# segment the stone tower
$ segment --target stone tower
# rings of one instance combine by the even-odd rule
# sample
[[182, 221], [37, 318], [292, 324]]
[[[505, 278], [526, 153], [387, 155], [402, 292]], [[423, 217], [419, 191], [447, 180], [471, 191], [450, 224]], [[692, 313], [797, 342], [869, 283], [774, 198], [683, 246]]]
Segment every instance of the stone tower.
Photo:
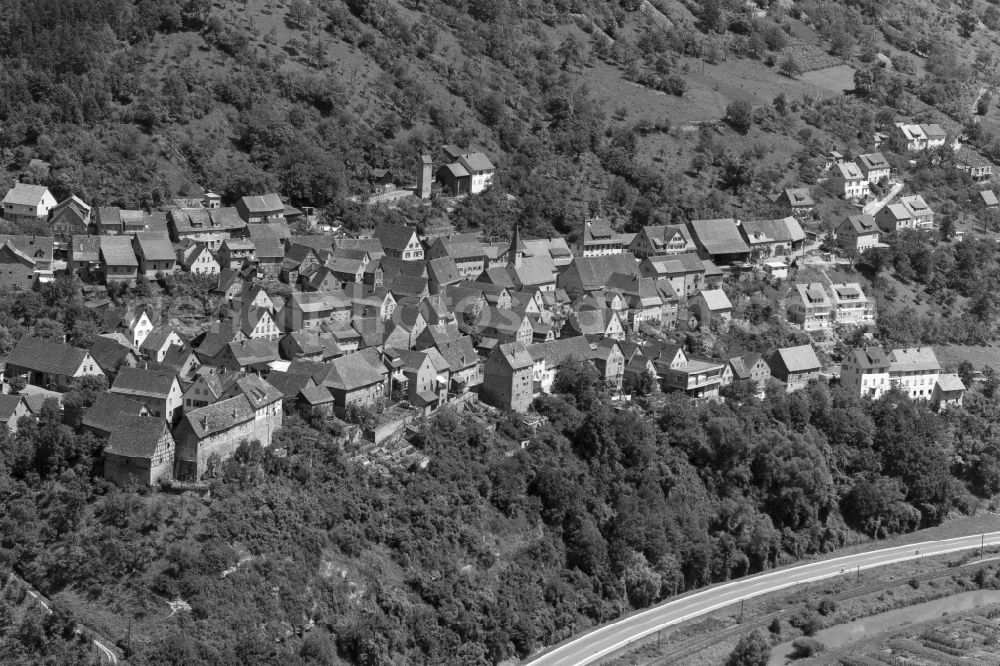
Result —
[[417, 195], [422, 199], [430, 199], [433, 180], [433, 160], [429, 154], [422, 154], [419, 161], [418, 168]]

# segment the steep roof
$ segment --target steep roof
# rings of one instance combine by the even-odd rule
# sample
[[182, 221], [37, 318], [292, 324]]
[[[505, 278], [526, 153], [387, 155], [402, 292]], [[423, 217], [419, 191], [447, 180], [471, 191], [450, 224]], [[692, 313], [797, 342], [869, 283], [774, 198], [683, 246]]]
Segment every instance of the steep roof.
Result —
[[122, 367], [116, 377], [111, 390], [116, 393], [128, 395], [137, 395], [147, 397], [166, 397], [169, 393], [176, 380], [176, 375], [171, 371], [160, 369], [151, 369]]
[[86, 350], [24, 335], [18, 342], [7, 359], [7, 365], [39, 372], [61, 375], [73, 375], [81, 366], [88, 354]]
[[548, 342], [532, 344], [526, 348], [533, 362], [544, 361], [547, 368], [559, 367], [569, 359], [573, 358], [580, 361], [589, 360], [593, 354], [590, 344], [582, 334], [578, 336], [567, 337]]
[[518, 342], [504, 344], [498, 345], [493, 353], [501, 355], [512, 369], [517, 370], [533, 367], [533, 360], [526, 348], [522, 343]]
[[465, 335], [453, 340], [448, 340], [436, 342], [434, 346], [449, 365], [451, 371], [456, 372], [475, 364], [479, 361], [470, 336]]
[[805, 239], [804, 231], [796, 218], [789, 216], [784, 218], [771, 220], [749, 220], [742, 223], [742, 229], [747, 239], [751, 244], [767, 242], [799, 242]]
[[940, 372], [940, 365], [932, 347], [917, 347], [916, 348], [894, 349], [890, 355], [890, 372]]
[[781, 361], [788, 372], [803, 372], [813, 370], [819, 370], [821, 366], [820, 362], [811, 344], [807, 344], [799, 346], [779, 349], [774, 353]]
[[733, 306], [724, 291], [720, 289], [700, 291], [698, 295], [703, 299], [711, 311], [718, 311], [731, 310]]
[[952, 373], [943, 373], [938, 376], [937, 382], [938, 388], [941, 391], [947, 392], [964, 391], [966, 388], [960, 377], [956, 374]]
[[153, 261], [176, 260], [176, 256], [167, 234], [158, 232], [139, 232], [135, 234], [135, 239], [144, 258], [149, 261]]
[[268, 376], [267, 382], [277, 390], [280, 391], [285, 399], [294, 399], [301, 390], [314, 385], [314, 381], [309, 373], [292, 373], [288, 372], [272, 371]]
[[279, 359], [278, 346], [276, 342], [261, 338], [247, 340], [240, 342], [231, 342], [227, 345], [233, 356], [241, 366], [245, 366], [268, 363]]
[[109, 454], [132, 458], [152, 458], [161, 439], [165, 437], [172, 439], [166, 422], [162, 419], [139, 415], [119, 414], [116, 427], [112, 430], [104, 451]]
[[383, 380], [389, 372], [382, 363], [376, 350], [369, 348], [334, 360], [329, 364], [330, 370], [323, 383], [332, 388], [349, 391], [374, 384]]
[[731, 218], [721, 218], [723, 219], [693, 220], [689, 223], [693, 235], [701, 247], [710, 255], [722, 255], [748, 253], [749, 247], [742, 237], [735, 220]]
[[279, 238], [273, 237], [258, 237], [251, 239], [255, 250], [255, 255], [258, 260], [279, 260], [283, 258], [285, 254], [285, 250], [283, 242]]
[[427, 261], [427, 270], [429, 280], [440, 284], [452, 284], [460, 281], [462, 277], [453, 259], [450, 257], [443, 257]]
[[0, 423], [9, 423], [17, 408], [24, 400], [24, 396], [7, 394], [0, 394]]
[[185, 413], [183, 419], [187, 421], [195, 435], [201, 440], [215, 433], [226, 431], [239, 424], [248, 422], [253, 420], [255, 416], [254, 411], [247, 399], [242, 393], [233, 397]]
[[251, 213], [264, 213], [283, 212], [285, 208], [278, 195], [274, 193], [257, 196], [244, 196], [240, 200], [246, 209]]
[[879, 229], [874, 217], [870, 215], [849, 215], [846, 220], [857, 234], [867, 234], [878, 233]]
[[762, 358], [761, 354], [755, 353], [747, 353], [747, 354], [729, 359], [729, 363], [733, 371], [734, 378], [739, 380], [743, 379], [747, 379], [751, 377], [753, 368]]
[[890, 362], [889, 358], [881, 348], [873, 347], [853, 349], [849, 356], [860, 369], [870, 371], [888, 372], [890, 366]]
[[988, 206], [995, 206], [1000, 205], [1000, 201], [995, 193], [991, 190], [986, 190], [979, 193], [979, 194], [984, 204]]
[[30, 206], [39, 206], [48, 190], [45, 186], [20, 183], [16, 183], [6, 194], [1, 203], [8, 204]]
[[130, 238], [125, 236], [100, 236], [100, 253], [103, 260], [106, 265], [132, 267], [138, 267], [138, 262]]
[[145, 338], [140, 346], [140, 350], [151, 351], [158, 351], [164, 348], [164, 347], [173, 334], [180, 338], [176, 330], [168, 324], [155, 327]]
[[477, 151], [465, 154], [463, 157], [464, 161], [468, 168], [474, 171], [491, 171], [495, 169], [494, 165], [493, 165], [485, 154]]
[[132, 353], [132, 349], [119, 343], [118, 341], [110, 337], [98, 336], [94, 340], [89, 352], [100, 367], [106, 372], [116, 372], [130, 353]]
[[377, 226], [373, 233], [374, 237], [379, 239], [383, 248], [398, 251], [403, 251], [410, 242], [416, 232], [416, 228], [411, 226], [386, 223], [382, 223]]
[[255, 410], [260, 409], [281, 400], [283, 396], [281, 391], [257, 375], [242, 375], [231, 384], [224, 394], [224, 397], [230, 397], [238, 392], [244, 395]]
[[119, 417], [123, 415], [138, 415], [146, 411], [144, 404], [121, 394], [106, 392], [97, 393], [95, 400], [82, 419], [82, 425], [105, 432], [109, 432], [115, 429]]
[[620, 273], [631, 275], [636, 274], [638, 265], [634, 256], [629, 251], [624, 253], [590, 257], [575, 257], [568, 270], [577, 270], [584, 290], [590, 290], [602, 287], [607, 277], [613, 273]]
[[810, 191], [808, 188], [802, 187], [804, 188], [788, 188], [783, 191], [791, 206], [795, 207], [814, 206], [815, 203]]

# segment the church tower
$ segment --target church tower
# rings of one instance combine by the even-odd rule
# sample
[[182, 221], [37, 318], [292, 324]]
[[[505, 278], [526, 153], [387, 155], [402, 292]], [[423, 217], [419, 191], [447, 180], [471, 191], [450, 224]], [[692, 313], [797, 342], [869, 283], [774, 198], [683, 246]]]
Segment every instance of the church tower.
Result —
[[526, 248], [520, 234], [519, 225], [515, 224], [510, 246], [508, 250], [507, 257], [508, 264], [516, 267], [520, 267], [524, 256], [526, 252]]

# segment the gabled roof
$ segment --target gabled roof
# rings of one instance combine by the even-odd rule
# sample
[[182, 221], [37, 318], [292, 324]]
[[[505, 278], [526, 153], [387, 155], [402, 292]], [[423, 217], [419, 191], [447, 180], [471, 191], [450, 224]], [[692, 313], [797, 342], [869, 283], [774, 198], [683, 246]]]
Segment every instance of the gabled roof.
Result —
[[175, 329], [169, 325], [162, 325], [154, 328], [145, 338], [140, 346], [140, 350], [151, 351], [160, 351], [165, 347], [172, 335], [176, 335], [179, 339], [180, 337]]
[[749, 247], [742, 237], [735, 220], [731, 218], [724, 218], [720, 219], [700, 220], [691, 220], [690, 225], [693, 236], [706, 253], [713, 256], [718, 255], [740, 254], [749, 252]]
[[887, 169], [891, 167], [881, 151], [872, 153], [859, 155], [857, 159], [861, 167], [868, 171]]
[[519, 266], [508, 264], [507, 269], [513, 280], [515, 288], [527, 288], [553, 284], [556, 280], [556, 269], [552, 258], [546, 254], [535, 256], [523, 257]]
[[183, 418], [190, 426], [193, 432], [199, 439], [203, 439], [213, 434], [231, 429], [237, 425], [251, 421], [255, 418], [254, 410], [247, 399], [242, 393], [233, 397], [185, 413]]
[[750, 244], [770, 242], [780, 242], [791, 243], [803, 241], [805, 237], [804, 231], [796, 218], [789, 216], [784, 218], [769, 220], [748, 220], [742, 223], [742, 229], [747, 239]]
[[100, 257], [100, 237], [96, 236], [82, 235], [74, 235], [71, 240], [71, 259], [76, 262], [98, 262]]
[[251, 238], [255, 251], [255, 255], [258, 261], [263, 260], [278, 260], [283, 259], [285, 252], [284, 245], [280, 238], [264, 237]]
[[112, 338], [102, 336], [98, 336], [94, 340], [89, 352], [100, 367], [107, 373], [115, 373], [132, 351], [131, 347], [124, 346]]
[[8, 424], [13, 417], [17, 407], [24, 402], [24, 396], [7, 394], [0, 394], [0, 423]]
[[858, 348], [851, 351], [849, 356], [860, 369], [866, 371], [889, 372], [890, 362], [889, 358], [881, 348], [872, 347], [862, 349]]
[[471, 337], [466, 335], [453, 340], [437, 341], [434, 347], [447, 362], [452, 372], [457, 372], [477, 363], [478, 357], [473, 346]]
[[148, 397], [166, 398], [169, 394], [176, 381], [176, 376], [174, 372], [161, 369], [151, 369], [122, 367], [116, 377], [111, 389], [115, 393]]
[[705, 302], [709, 309], [714, 312], [732, 310], [732, 304], [723, 290], [718, 289], [712, 290], [702, 290], [695, 296], [700, 296]]
[[177, 260], [172, 246], [166, 233], [152, 232], [139, 232], [135, 234], [135, 239], [141, 253], [145, 260], [150, 261], [154, 261]]
[[438, 284], [451, 284], [459, 282], [462, 278], [456, 265], [454, 260], [450, 257], [443, 257], [427, 261], [427, 270], [429, 280]]
[[379, 239], [383, 248], [398, 251], [403, 251], [411, 241], [416, 233], [416, 228], [411, 226], [386, 223], [382, 223], [377, 226], [373, 233], [374, 237]]
[[937, 387], [939, 391], [948, 392], [964, 391], [966, 388], [960, 377], [956, 374], [952, 373], [941, 373], [937, 379]]
[[246, 224], [245, 231], [246, 236], [252, 239], [259, 238], [277, 238], [283, 240], [289, 239], [291, 235], [288, 223], [284, 221], [272, 221], [263, 223]]
[[44, 339], [24, 336], [17, 343], [7, 359], [7, 365], [39, 372], [71, 376], [80, 368], [88, 354], [86, 350], [49, 341]]
[[267, 213], [283, 212], [285, 207], [279, 196], [274, 193], [257, 196], [244, 196], [240, 200], [244, 207], [251, 213], [256, 213], [260, 214]]
[[590, 344], [585, 336], [566, 337], [548, 342], [533, 344], [527, 347], [528, 353], [534, 362], [544, 361], [546, 369], [559, 367], [568, 360], [573, 358], [579, 361], [589, 360], [593, 354]]
[[82, 419], [82, 425], [104, 432], [110, 432], [114, 430], [120, 416], [125, 415], [138, 415], [147, 411], [144, 404], [121, 394], [106, 392], [102, 392], [97, 394], [93, 403]]
[[602, 287], [607, 277], [613, 273], [621, 273], [629, 275], [636, 274], [638, 265], [634, 256], [629, 251], [617, 254], [589, 257], [575, 257], [567, 271], [575, 271], [579, 274], [583, 290], [590, 290]]
[[349, 391], [381, 382], [388, 373], [375, 349], [369, 348], [331, 361], [328, 365], [329, 371], [322, 383], [334, 389]]
[[738, 380], [747, 379], [752, 376], [752, 370], [762, 359], [761, 354], [755, 353], [747, 353], [747, 354], [729, 359], [729, 363], [733, 371], [734, 378]]
[[890, 355], [890, 372], [940, 372], [940, 365], [932, 347], [918, 347], [893, 350]]
[[519, 370], [533, 367], [533, 360], [526, 348], [522, 343], [518, 342], [504, 344], [498, 345], [493, 352], [504, 358], [509, 366], [514, 370]]
[[101, 257], [104, 263], [110, 266], [138, 267], [138, 262], [130, 238], [125, 236], [100, 236], [100, 251]]
[[292, 373], [288, 372], [272, 371], [268, 376], [267, 384], [269, 384], [281, 393], [285, 399], [294, 399], [301, 390], [316, 385], [310, 373]]
[[478, 172], [495, 170], [494, 166], [485, 154], [477, 151], [465, 154], [462, 157], [464, 164], [472, 171]]
[[854, 162], [842, 162], [837, 165], [841, 176], [844, 180], [862, 180], [864, 177], [858, 165]]
[[172, 439], [165, 420], [146, 416], [126, 414], [119, 414], [116, 426], [112, 431], [104, 450], [105, 454], [115, 455], [124, 457], [148, 459], [153, 457], [160, 441], [164, 437]]
[[45, 186], [22, 183], [15, 183], [13, 187], [8, 191], [2, 201], [3, 204], [8, 204], [28, 206], [39, 206], [48, 190]]
[[334, 247], [338, 249], [350, 249], [363, 250], [369, 253], [372, 261], [384, 255], [384, 249], [381, 242], [378, 238], [338, 238], [334, 240]]
[[247, 340], [240, 342], [231, 342], [227, 345], [230, 351], [241, 367], [272, 362], [279, 359], [278, 346], [276, 342], [261, 338]]
[[788, 372], [803, 372], [815, 370], [819, 370], [821, 366], [820, 362], [811, 344], [807, 344], [799, 346], [779, 349], [774, 353], [781, 361]]
[[227, 389], [222, 397], [230, 397], [239, 393], [244, 394], [252, 407], [257, 410], [281, 400], [283, 396], [282, 392], [268, 382], [255, 375], [243, 375], [236, 379]]
[[686, 254], [669, 255], [648, 257], [645, 261], [656, 271], [658, 275], [669, 276], [678, 276], [691, 273], [704, 273], [706, 269], [703, 261], [693, 254], [685, 253]]
[[870, 215], [849, 215], [844, 222], [852, 227], [856, 234], [860, 235], [878, 233], [879, 229], [874, 217]]
[[814, 206], [815, 204], [810, 191], [808, 188], [803, 187], [801, 188], [788, 188], [783, 191], [791, 206], [796, 207]]
[[610, 242], [620, 238], [620, 235], [614, 229], [606, 219], [596, 219], [585, 221], [584, 226], [583, 240], [584, 244]]

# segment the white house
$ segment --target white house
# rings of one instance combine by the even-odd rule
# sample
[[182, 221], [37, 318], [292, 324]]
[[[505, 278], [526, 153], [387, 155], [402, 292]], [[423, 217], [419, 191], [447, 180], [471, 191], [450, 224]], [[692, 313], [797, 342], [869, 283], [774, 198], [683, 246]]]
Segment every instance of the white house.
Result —
[[50, 211], [58, 204], [46, 187], [21, 183], [15, 183], [13, 187], [9, 190], [2, 201], [3, 219], [10, 221], [38, 221], [47, 219]]

